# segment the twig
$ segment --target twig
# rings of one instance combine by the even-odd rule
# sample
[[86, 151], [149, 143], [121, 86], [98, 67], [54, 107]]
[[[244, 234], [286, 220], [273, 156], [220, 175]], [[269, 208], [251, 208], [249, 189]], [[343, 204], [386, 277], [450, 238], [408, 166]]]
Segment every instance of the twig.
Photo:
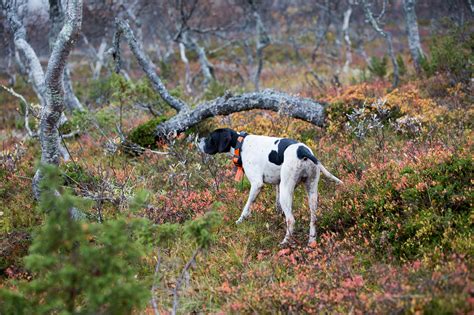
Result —
[[181, 287], [184, 278], [189, 269], [195, 261], [196, 257], [199, 253], [201, 251], [201, 247], [198, 247], [194, 252], [192, 256], [183, 269], [180, 276], [177, 281], [175, 287], [173, 291], [173, 304], [172, 315], [175, 315], [177, 311], [179, 301], [178, 300], [179, 291]]
[[156, 291], [158, 273], [160, 268], [161, 261], [160, 248], [159, 249], [158, 247], [156, 257], [157, 255], [157, 262], [156, 262], [154, 275], [153, 282], [151, 290], [151, 302], [154, 312], [155, 315], [159, 315], [159, 313], [155, 296], [155, 289]]
[[25, 107], [24, 117], [25, 123], [25, 127], [29, 136], [33, 138], [37, 137], [37, 133], [34, 133], [31, 129], [29, 125], [29, 109], [31, 105], [30, 105], [22, 95], [14, 91], [13, 88], [9, 88], [1, 84], [0, 85], [1, 87], [13, 96], [19, 99], [24, 103]]

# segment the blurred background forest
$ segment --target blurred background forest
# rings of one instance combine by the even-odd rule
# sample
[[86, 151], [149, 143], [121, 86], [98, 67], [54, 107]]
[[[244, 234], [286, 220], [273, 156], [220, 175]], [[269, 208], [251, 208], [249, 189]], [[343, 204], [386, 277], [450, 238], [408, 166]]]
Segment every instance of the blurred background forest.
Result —
[[[404, 313], [454, 314], [474, 311], [473, 190], [473, 88], [474, 6], [472, 0], [211, 0], [116, 1], [112, 0], [0, 0], [0, 314], [83, 313], [125, 314], [134, 313]], [[345, 183], [342, 187], [321, 180], [316, 243], [305, 246], [309, 214], [304, 190], [297, 189], [293, 206], [297, 223], [293, 245], [283, 248], [277, 246], [285, 231], [284, 218], [275, 209], [274, 190], [266, 186], [254, 205], [251, 219], [238, 226], [234, 224], [248, 195], [249, 181], [235, 182], [229, 156], [205, 156], [196, 148], [196, 140], [219, 126], [250, 133], [291, 138], [307, 143], [327, 168]], [[297, 109], [308, 105], [304, 114]]]

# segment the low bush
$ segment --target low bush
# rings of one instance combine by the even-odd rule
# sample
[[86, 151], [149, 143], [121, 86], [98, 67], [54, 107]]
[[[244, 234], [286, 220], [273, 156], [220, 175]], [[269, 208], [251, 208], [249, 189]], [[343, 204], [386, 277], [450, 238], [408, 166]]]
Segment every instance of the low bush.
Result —
[[464, 81], [468, 82], [472, 76], [473, 68], [473, 54], [474, 36], [468, 25], [463, 28], [452, 28], [445, 36], [434, 37], [432, 44], [430, 46], [431, 58], [427, 57], [423, 57], [421, 61], [421, 65], [424, 72], [428, 77], [432, 76], [439, 72], [447, 74], [454, 81]]
[[147, 220], [120, 219], [108, 221], [103, 224], [83, 222], [71, 219], [70, 210], [73, 206], [80, 209], [88, 207], [86, 200], [72, 196], [67, 190], [57, 195], [62, 181], [58, 169], [51, 167], [43, 167], [44, 178], [41, 184], [42, 192], [40, 202], [40, 210], [46, 213], [46, 221], [36, 232], [24, 264], [33, 277], [32, 281], [19, 283], [17, 292], [1, 289], [0, 296], [3, 301], [1, 312], [8, 314], [28, 314], [33, 312], [37, 314], [62, 313], [102, 313], [127, 314], [136, 308], [141, 308], [149, 298], [148, 282], [140, 276], [138, 268], [144, 255], [153, 244], [150, 240], [153, 233]]
[[454, 250], [466, 253], [473, 250], [469, 241], [472, 228], [471, 218], [473, 195], [470, 181], [474, 170], [472, 158], [453, 155], [441, 160], [434, 154], [416, 163], [402, 167], [396, 163], [388, 164], [384, 168], [366, 170], [360, 184], [356, 184], [339, 195], [334, 202], [334, 209], [330, 212], [323, 214], [321, 221], [323, 228], [333, 230], [344, 230], [354, 226], [365, 232], [367, 237], [373, 244], [380, 255], [390, 253], [401, 259], [412, 259], [426, 254], [441, 253], [448, 253]]

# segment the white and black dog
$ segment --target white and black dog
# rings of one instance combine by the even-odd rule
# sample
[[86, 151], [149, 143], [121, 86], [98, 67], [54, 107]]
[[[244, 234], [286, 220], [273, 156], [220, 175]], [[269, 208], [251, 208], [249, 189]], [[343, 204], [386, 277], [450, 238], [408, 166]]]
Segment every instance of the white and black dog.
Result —
[[202, 151], [208, 154], [224, 153], [229, 152], [234, 155], [234, 163], [238, 166], [242, 166], [251, 185], [249, 196], [240, 217], [235, 223], [240, 223], [250, 215], [250, 207], [259, 193], [264, 183], [276, 185], [276, 199], [277, 209], [282, 210], [286, 218], [287, 228], [285, 237], [281, 244], [286, 244], [290, 240], [293, 230], [295, 221], [292, 211], [292, 205], [294, 189], [300, 183], [304, 183], [307, 190], [311, 215], [309, 237], [309, 243], [315, 241], [316, 235], [316, 229], [315, 225], [318, 194], [318, 183], [321, 171], [325, 176], [339, 183], [343, 183], [328, 171], [315, 157], [309, 147], [302, 143], [289, 139], [264, 136], [240, 134], [231, 129], [226, 128], [213, 131], [206, 139], [202, 139], [199, 146]]

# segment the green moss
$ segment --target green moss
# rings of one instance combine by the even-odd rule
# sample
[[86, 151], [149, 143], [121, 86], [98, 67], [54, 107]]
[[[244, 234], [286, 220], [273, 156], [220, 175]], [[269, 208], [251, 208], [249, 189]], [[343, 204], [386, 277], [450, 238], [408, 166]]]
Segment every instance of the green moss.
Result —
[[156, 147], [156, 128], [158, 125], [166, 120], [166, 117], [160, 116], [149, 121], [135, 128], [129, 133], [128, 140], [141, 146], [146, 148], [155, 149]]

